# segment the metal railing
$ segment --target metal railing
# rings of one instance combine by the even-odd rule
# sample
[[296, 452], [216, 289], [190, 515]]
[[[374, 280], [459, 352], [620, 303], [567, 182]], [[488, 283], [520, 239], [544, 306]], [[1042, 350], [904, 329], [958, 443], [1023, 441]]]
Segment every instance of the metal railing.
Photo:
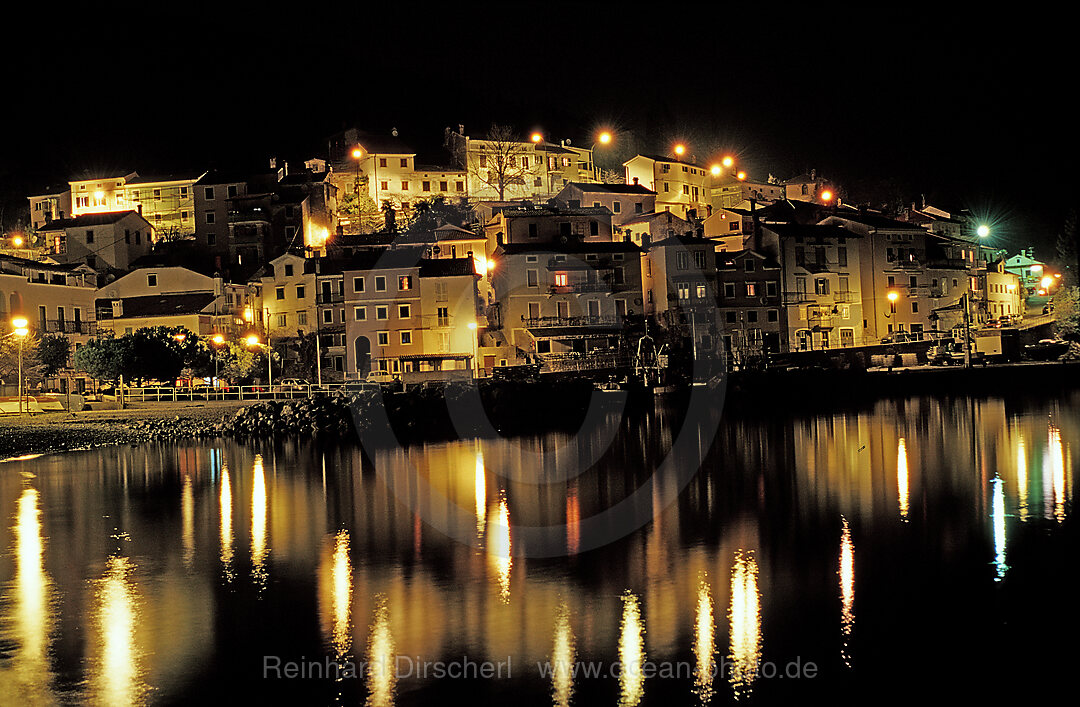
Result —
[[195, 386], [175, 386], [123, 387], [120, 391], [125, 402], [174, 402], [244, 400], [264, 400], [299, 399], [309, 397], [315, 394], [324, 394], [338, 392], [355, 392], [374, 389], [380, 384], [354, 380], [345, 382], [301, 385], [285, 385], [261, 386], [257, 385], [214, 387], [205, 385]]
[[621, 324], [615, 316], [592, 315], [584, 315], [580, 316], [570, 316], [566, 317], [550, 316], [524, 319], [524, 326], [532, 328], [559, 327], [594, 326], [607, 326], [616, 328]]

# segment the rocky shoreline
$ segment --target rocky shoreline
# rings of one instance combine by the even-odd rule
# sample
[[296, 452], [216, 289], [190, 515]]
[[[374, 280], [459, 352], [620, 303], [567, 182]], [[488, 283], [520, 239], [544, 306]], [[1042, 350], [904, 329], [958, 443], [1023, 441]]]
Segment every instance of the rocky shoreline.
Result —
[[[265, 401], [226, 405], [162, 405], [151, 408], [71, 414], [66, 412], [0, 420], [0, 460], [31, 454], [42, 454], [124, 444], [138, 444], [224, 437], [239, 440], [290, 437], [324, 438], [349, 441], [364, 436], [366, 442], [447, 439], [490, 431], [507, 432], [577, 425], [593, 390], [589, 383], [572, 382], [553, 385], [513, 384], [480, 387], [478, 398], [476, 389], [420, 390], [404, 393], [339, 393], [280, 401]], [[489, 422], [492, 427], [461, 422], [463, 410], [480, 411], [482, 405], [482, 414], [477, 418]]]

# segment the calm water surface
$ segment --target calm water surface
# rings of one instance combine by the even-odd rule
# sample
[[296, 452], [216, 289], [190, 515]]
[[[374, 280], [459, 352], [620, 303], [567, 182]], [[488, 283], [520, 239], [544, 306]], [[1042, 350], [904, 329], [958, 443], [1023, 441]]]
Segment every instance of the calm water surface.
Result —
[[[361, 454], [358, 448], [307, 443], [159, 445], [72, 453], [0, 463], [0, 704], [103, 703], [505, 704], [528, 705], [785, 703], [806, 697], [937, 703], [952, 695], [1041, 698], [1068, 684], [1076, 654], [1077, 541], [1072, 502], [1080, 428], [1080, 395], [1064, 394], [1019, 400], [919, 398], [878, 403], [861, 411], [688, 422], [684, 425], [663, 409], [632, 419], [613, 415], [588, 432], [422, 445]], [[671, 453], [676, 465], [702, 468], [681, 493], [666, 482], [650, 490], [655, 519], [625, 538], [593, 551], [583, 533], [589, 518], [625, 498]], [[543, 549], [558, 546], [564, 556], [539, 558], [529, 526], [554, 526]], [[681, 434], [696, 442], [673, 454], [672, 444]], [[591, 469], [565, 480], [562, 474], [594, 459]], [[447, 526], [470, 541], [448, 538]]]

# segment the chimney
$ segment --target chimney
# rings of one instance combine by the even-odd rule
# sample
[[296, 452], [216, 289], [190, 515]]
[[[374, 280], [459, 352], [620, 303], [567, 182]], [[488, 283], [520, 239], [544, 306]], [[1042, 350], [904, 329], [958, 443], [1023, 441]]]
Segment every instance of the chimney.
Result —
[[639, 179], [638, 177], [634, 177], [633, 180], [633, 185], [636, 186], [639, 184]]

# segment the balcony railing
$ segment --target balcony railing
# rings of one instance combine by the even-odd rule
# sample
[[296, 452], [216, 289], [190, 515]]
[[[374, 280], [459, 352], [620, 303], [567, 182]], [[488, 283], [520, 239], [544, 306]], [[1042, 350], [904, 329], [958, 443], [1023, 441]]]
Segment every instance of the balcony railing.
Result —
[[597, 282], [580, 282], [561, 286], [557, 285], [552, 285], [549, 290], [550, 294], [573, 294], [603, 292], [601, 293], [626, 291], [629, 287], [628, 283], [624, 282], [619, 283]]
[[329, 294], [323, 293], [318, 293], [317, 298], [317, 304], [327, 304], [342, 303], [344, 300], [344, 293], [333, 293]]
[[612, 328], [618, 328], [621, 324], [615, 316], [593, 315], [583, 315], [581, 316], [569, 316], [565, 317], [553, 316], [530, 318], [524, 318], [524, 325], [529, 328], [540, 328], [606, 326]]
[[96, 322], [86, 321], [64, 320], [39, 320], [31, 324], [40, 333], [86, 334], [94, 334], [96, 331]]

